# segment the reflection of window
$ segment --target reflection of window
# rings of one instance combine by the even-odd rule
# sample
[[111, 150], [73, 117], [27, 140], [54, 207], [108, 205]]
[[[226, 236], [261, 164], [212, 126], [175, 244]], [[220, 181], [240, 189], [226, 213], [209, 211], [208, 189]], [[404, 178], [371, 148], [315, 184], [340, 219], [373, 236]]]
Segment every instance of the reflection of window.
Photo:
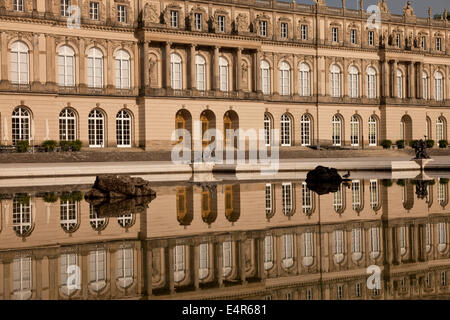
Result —
[[30, 204], [20, 200], [14, 199], [13, 202], [13, 229], [18, 236], [24, 236], [28, 235], [32, 228], [32, 208]]
[[177, 282], [184, 280], [186, 271], [186, 258], [185, 256], [186, 254], [184, 245], [178, 245], [173, 248], [174, 259], [174, 281]]
[[407, 231], [406, 226], [401, 226], [400, 229], [400, 249], [401, 255], [402, 255], [406, 254], [407, 244]]
[[30, 299], [32, 294], [32, 262], [31, 257], [24, 257], [20, 258], [14, 259], [13, 264], [13, 295], [14, 299], [23, 300]]
[[283, 213], [286, 215], [290, 215], [293, 211], [293, 200], [292, 183], [283, 183], [282, 186], [282, 201]]
[[67, 232], [71, 232], [75, 231], [78, 225], [78, 203], [72, 200], [67, 200], [69, 201], [61, 201], [60, 204], [60, 223], [63, 230]]
[[376, 180], [370, 180], [369, 188], [370, 204], [371, 208], [375, 211], [378, 207], [379, 203], [378, 182], [377, 180]]
[[353, 258], [356, 262], [357, 261], [362, 258], [362, 239], [361, 232], [362, 234], [361, 228], [354, 228], [356, 229], [352, 229], [352, 250]]
[[359, 180], [354, 180], [356, 181], [352, 181], [352, 206], [353, 210], [358, 211], [361, 209], [361, 185]]
[[439, 178], [438, 185], [438, 201], [441, 206], [445, 206], [447, 202], [447, 184], [442, 183], [440, 179]]
[[313, 196], [312, 191], [307, 188], [307, 186], [306, 182], [303, 182], [302, 185], [302, 209], [303, 213], [308, 214], [312, 213], [313, 209]]
[[120, 287], [125, 288], [130, 286], [133, 282], [133, 248], [123, 248], [118, 250], [117, 254], [117, 275]]
[[313, 258], [314, 254], [314, 242], [313, 233], [311, 232], [305, 232], [307, 233], [303, 233], [302, 238], [303, 236], [303, 265], [307, 267], [311, 266], [314, 262]]
[[90, 252], [90, 284], [91, 288], [95, 291], [99, 291], [103, 289], [106, 285], [106, 250], [96, 250]]
[[208, 277], [209, 273], [209, 244], [207, 243], [203, 243], [199, 245], [199, 279], [202, 280]]
[[121, 215], [117, 217], [118, 224], [122, 227], [124, 228], [128, 228], [132, 226], [134, 223], [134, 218], [133, 214], [128, 214], [126, 215]]
[[73, 293], [76, 289], [75, 286], [80, 284], [75, 281], [68, 282], [71, 275], [76, 274], [76, 269], [73, 268], [78, 266], [77, 259], [78, 261], [77, 255], [73, 253], [67, 254], [62, 254], [60, 258], [61, 274], [61, 288], [64, 294], [69, 295]]
[[273, 212], [273, 188], [271, 184], [266, 184], [265, 189], [265, 202], [266, 212], [266, 216], [270, 216]]
[[441, 274], [440, 279], [441, 277], [441, 286], [446, 286], [447, 281], [446, 281], [447, 279], [446, 274], [447, 276], [446, 271], [442, 271]]
[[341, 230], [336, 230], [334, 233], [334, 251], [335, 259], [336, 263], [341, 263], [344, 259], [344, 232]]
[[231, 241], [227, 241], [223, 243], [222, 248], [222, 252], [223, 256], [222, 257], [222, 261], [223, 275], [226, 277], [230, 275], [232, 270], [232, 243]]
[[374, 260], [375, 259], [379, 256], [380, 252], [380, 228], [378, 227], [373, 227], [370, 230], [370, 234], [371, 240], [370, 244], [371, 256]]
[[439, 240], [438, 247], [439, 251], [441, 252], [445, 251], [445, 250], [447, 246], [447, 232], [446, 223], [442, 222], [438, 224], [438, 242]]
[[90, 205], [90, 219], [89, 221], [92, 228], [96, 231], [100, 231], [104, 229], [106, 227], [107, 223], [107, 219], [98, 217], [98, 214], [93, 205]]
[[265, 270], [268, 270], [272, 268], [273, 264], [273, 237], [270, 235], [269, 235], [265, 237], [264, 242], [264, 264]]
[[428, 253], [431, 249], [431, 240], [432, 242], [431, 235], [431, 225], [432, 224], [428, 223], [426, 225], [425, 236], [425, 240], [426, 250]]
[[293, 255], [294, 251], [293, 246], [294, 245], [293, 238], [293, 234], [284, 234], [282, 237], [282, 261], [284, 268], [288, 268], [292, 267], [293, 263]]
[[343, 207], [343, 194], [342, 185], [340, 185], [337, 191], [337, 192], [334, 193], [333, 198], [333, 202], [334, 210], [339, 213], [340, 212], [342, 211]]

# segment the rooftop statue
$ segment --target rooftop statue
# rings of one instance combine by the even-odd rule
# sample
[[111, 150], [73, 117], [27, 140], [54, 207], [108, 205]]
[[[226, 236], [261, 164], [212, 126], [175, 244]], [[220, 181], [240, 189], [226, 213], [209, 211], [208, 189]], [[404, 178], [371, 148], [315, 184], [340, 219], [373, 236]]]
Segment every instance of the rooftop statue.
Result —
[[325, 6], [326, 5], [325, 0], [314, 0], [315, 4], [318, 5]]
[[411, 5], [411, 1], [408, 1], [406, 5], [406, 6], [403, 7], [404, 16], [407, 17], [414, 17], [415, 15], [414, 10]]
[[386, 0], [381, 0], [383, 1], [378, 2], [378, 7], [379, 7], [381, 12], [384, 13], [390, 13], [389, 7], [388, 6]]

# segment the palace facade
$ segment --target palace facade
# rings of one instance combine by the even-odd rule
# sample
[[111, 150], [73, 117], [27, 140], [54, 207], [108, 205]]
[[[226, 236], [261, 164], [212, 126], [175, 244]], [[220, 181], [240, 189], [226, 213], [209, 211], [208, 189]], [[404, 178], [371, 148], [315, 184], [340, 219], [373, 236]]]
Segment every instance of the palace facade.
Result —
[[[193, 128], [225, 130], [230, 129], [264, 129], [264, 145], [274, 144], [271, 129], [279, 129], [279, 144], [283, 147], [324, 145], [340, 147], [378, 147], [382, 140], [419, 139], [425, 135], [435, 141], [447, 139], [450, 95], [450, 22], [432, 18], [431, 8], [428, 18], [417, 17], [409, 4], [405, 6], [403, 15], [390, 14], [386, 1], [380, 1], [381, 23], [378, 28], [372, 28], [371, 13], [344, 8], [330, 8], [320, 0], [314, 5], [280, 2], [273, 0], [183, 0], [5, 0], [0, 2], [0, 142], [9, 146], [23, 139], [37, 145], [45, 140], [82, 140], [84, 147], [141, 147], [147, 150], [170, 150], [178, 140], [172, 138], [173, 130], [183, 128], [191, 132]], [[210, 136], [194, 135], [194, 144], [206, 146], [212, 140]]]

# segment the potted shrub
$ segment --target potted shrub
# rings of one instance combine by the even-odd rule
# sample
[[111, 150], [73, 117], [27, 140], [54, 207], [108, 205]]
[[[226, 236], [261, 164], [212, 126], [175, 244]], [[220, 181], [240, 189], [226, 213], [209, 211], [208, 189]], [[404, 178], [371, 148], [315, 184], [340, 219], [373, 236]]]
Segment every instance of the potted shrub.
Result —
[[44, 148], [46, 152], [52, 152], [56, 149], [57, 143], [56, 141], [52, 140], [47, 140], [42, 143], [42, 147]]
[[382, 185], [386, 187], [390, 187], [394, 184], [393, 183], [391, 179], [383, 179], [382, 181]]
[[398, 179], [396, 183], [397, 183], [397, 185], [401, 186], [405, 186], [406, 184], [406, 180], [404, 179]]
[[82, 142], [79, 140], [74, 140], [76, 141], [72, 141], [71, 146], [72, 144], [72, 151], [76, 151], [76, 152], [80, 151], [82, 146]]
[[384, 140], [381, 142], [381, 146], [385, 149], [387, 149], [391, 148], [392, 145], [392, 141], [390, 140], [386, 140], [388, 139]]
[[439, 143], [439, 148], [447, 148], [448, 146], [448, 141], [444, 139], [445, 140], [439, 140], [438, 145]]
[[49, 192], [45, 193], [45, 194], [43, 198], [44, 202], [49, 203], [53, 203], [57, 202], [58, 198], [56, 194], [52, 192]]
[[64, 140], [59, 142], [59, 145], [62, 151], [71, 151], [72, 149], [72, 142], [70, 141], [66, 141]]
[[435, 144], [435, 141], [431, 139], [427, 139], [429, 140], [426, 140], [426, 144], [427, 148], [433, 148]]
[[411, 140], [409, 144], [411, 148], [415, 148], [418, 142], [418, 140]]
[[397, 148], [400, 149], [404, 149], [405, 147], [405, 142], [407, 141], [403, 140], [399, 140], [397, 141], [396, 142]]
[[21, 140], [16, 142], [17, 151], [21, 153], [28, 152], [28, 151], [30, 147], [29, 142], [25, 140]]

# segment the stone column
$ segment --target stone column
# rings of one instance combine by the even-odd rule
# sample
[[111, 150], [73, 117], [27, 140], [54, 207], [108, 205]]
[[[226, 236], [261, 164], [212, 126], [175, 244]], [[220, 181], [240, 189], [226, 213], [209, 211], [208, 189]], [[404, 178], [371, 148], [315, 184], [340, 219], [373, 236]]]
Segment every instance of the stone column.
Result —
[[215, 46], [214, 48], [213, 63], [213, 90], [217, 91], [220, 89], [219, 80], [220, 82], [219, 65], [219, 59], [220, 51], [219, 53], [220, 48], [219, 46]]
[[142, 63], [143, 67], [142, 78], [143, 76], [142, 82], [144, 89], [150, 86], [150, 72], [149, 67], [150, 69], [149, 60], [149, 54], [148, 56], [150, 42], [144, 41], [142, 43], [141, 41], [142, 51]]
[[414, 63], [412, 60], [408, 65], [408, 97], [411, 98], [415, 98], [415, 94], [414, 89], [415, 77], [414, 70], [415, 68]]
[[42, 269], [42, 256], [37, 256], [35, 257], [36, 269], [36, 277], [35, 281], [36, 285], [36, 294], [35, 298], [38, 300], [41, 300], [42, 298], [42, 274], [43, 276]]
[[216, 244], [217, 248], [216, 246], [217, 267], [216, 271], [217, 277], [217, 279], [219, 287], [223, 287], [224, 286], [223, 281], [223, 252], [222, 247], [223, 243], [224, 242], [220, 241]]
[[[30, 82], [39, 82], [40, 78], [40, 73], [39, 66], [40, 68], [39, 61], [39, 35], [35, 33], [36, 34], [33, 34], [33, 57], [29, 57], [33, 59], [33, 79], [30, 79]], [[51, 69], [51, 67], [47, 65], [47, 70]], [[47, 51], [47, 55], [51, 55], [49, 51]]]
[[385, 97], [389, 97], [390, 95], [390, 71], [389, 64], [388, 60], [385, 59], [383, 62], [383, 73], [384, 73], [382, 78], [383, 80], [383, 96]]
[[86, 59], [85, 50], [85, 43], [84, 38], [79, 37], [81, 38], [77, 39], [79, 40], [79, 60], [78, 58], [79, 64], [79, 86], [82, 87], [86, 87], [87, 80], [86, 77], [86, 70], [85, 63]]
[[47, 52], [46, 67], [46, 83], [49, 84], [54, 82], [53, 79], [54, 78], [52, 74], [52, 63], [54, 66], [54, 62], [52, 61], [53, 43], [52, 38], [50, 35], [46, 35], [46, 48]]
[[258, 267], [259, 277], [262, 281], [266, 279], [266, 276], [264, 262], [265, 249], [264, 242], [264, 238], [263, 236], [259, 236], [261, 237], [257, 238], [257, 251], [258, 263]]
[[9, 258], [8, 260], [4, 260], [1, 262], [3, 265], [3, 280], [2, 278], [3, 284], [3, 299], [8, 300], [12, 299], [11, 298], [11, 289], [10, 285], [12, 281], [11, 277], [13, 276], [11, 273], [12, 266], [11, 265], [12, 262]]
[[418, 88], [417, 97], [421, 99], [424, 99], [423, 90], [423, 81], [422, 77], [423, 73], [423, 64], [424, 63], [420, 62], [418, 64], [418, 78], [417, 76]]
[[299, 88], [298, 77], [299, 79], [298, 63], [298, 59], [296, 55], [293, 55], [293, 59], [292, 78], [293, 87], [291, 93], [292, 91], [292, 95], [300, 95]]
[[115, 86], [114, 79], [114, 61], [112, 45], [110, 40], [108, 40], [107, 43], [107, 89], [111, 89]]
[[236, 53], [236, 91], [241, 91], [242, 85], [241, 87], [242, 77], [242, 66], [241, 68], [242, 62], [242, 48], [240, 47], [238, 47]]
[[146, 272], [146, 280], [145, 278], [146, 284], [146, 293], [149, 298], [152, 294], [152, 290], [153, 266], [153, 256], [152, 247], [148, 244], [145, 249], [146, 251], [146, 264], [145, 268]]
[[238, 244], [239, 260], [239, 264], [240, 277], [243, 285], [247, 283], [246, 279], [245, 262], [245, 255], [244, 240], [239, 240], [237, 244]]
[[169, 289], [171, 294], [175, 292], [174, 279], [174, 249], [173, 245], [170, 245], [168, 248], [168, 261], [167, 266], [168, 266], [166, 270], [169, 280]]
[[390, 95], [394, 98], [398, 97], [399, 93], [397, 91], [397, 76], [398, 64], [397, 60], [394, 60], [392, 66], [392, 95]]
[[198, 290], [199, 288], [199, 246], [196, 244], [191, 247], [193, 247], [194, 259], [193, 263], [194, 269], [194, 284], [195, 290]]
[[165, 85], [166, 89], [170, 89], [171, 87], [171, 65], [170, 61], [171, 49], [171, 42], [166, 42], [165, 45]]
[[280, 87], [279, 79], [278, 60], [278, 56], [279, 55], [275, 54], [273, 56], [273, 94], [278, 95], [279, 93], [279, 85]]
[[196, 61], [195, 63], [196, 55], [196, 46], [195, 44], [191, 44], [190, 46], [189, 57], [190, 69], [189, 67], [190, 72], [189, 85], [188, 87], [192, 90], [195, 90], [196, 88]]
[[254, 87], [256, 92], [259, 93], [262, 91], [261, 84], [261, 60], [261, 51], [259, 50], [258, 49], [255, 53], [255, 57], [254, 76]]
[[7, 81], [9, 77], [8, 76], [8, 62], [7, 64], [8, 56], [7, 36], [6, 32], [2, 32], [1, 35], [1, 47], [0, 51], [1, 55], [0, 60], [1, 58], [1, 74], [0, 78], [1, 82]]

